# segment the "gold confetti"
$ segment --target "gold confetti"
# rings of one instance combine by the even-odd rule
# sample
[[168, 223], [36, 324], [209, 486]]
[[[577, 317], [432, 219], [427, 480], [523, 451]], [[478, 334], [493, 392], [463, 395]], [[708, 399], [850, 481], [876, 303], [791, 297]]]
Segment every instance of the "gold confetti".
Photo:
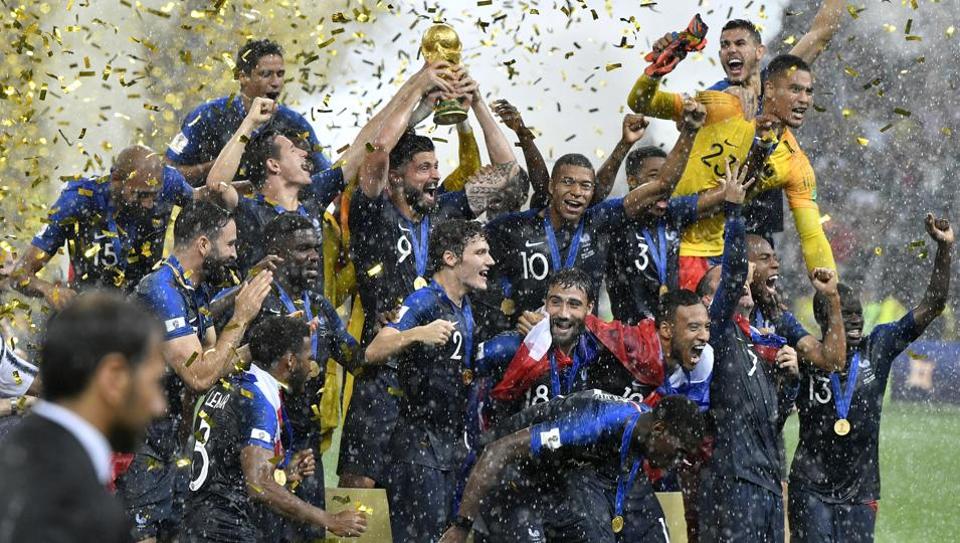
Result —
[[896, 114], [908, 117], [911, 115], [911, 112], [907, 110], [900, 108], [896, 108], [893, 110]]
[[883, 248], [879, 246], [876, 246], [874, 250], [874, 254], [877, 256], [882, 256], [883, 252]]
[[191, 459], [187, 458], [180, 458], [176, 460], [176, 464], [177, 468], [184, 468], [190, 466], [192, 463]]
[[954, 36], [955, 32], [955, 27], [952, 25], [946, 29], [945, 34], [947, 38], [951, 38]]
[[622, 63], [610, 63], [605, 66], [605, 71], [609, 72], [619, 68], [622, 66]]
[[905, 37], [906, 41], [922, 41], [922, 37], [917, 35], [908, 35]]
[[198, 357], [200, 353], [198, 351], [194, 351], [185, 363], [185, 367], [189, 367], [195, 362]]
[[861, 136], [856, 138], [857, 143], [862, 146], [866, 147], [869, 143], [869, 139]]
[[23, 381], [18, 371], [19, 370], [13, 370], [12, 373], [14, 380], [15, 384], [19, 386], [20, 385], [22, 385]]

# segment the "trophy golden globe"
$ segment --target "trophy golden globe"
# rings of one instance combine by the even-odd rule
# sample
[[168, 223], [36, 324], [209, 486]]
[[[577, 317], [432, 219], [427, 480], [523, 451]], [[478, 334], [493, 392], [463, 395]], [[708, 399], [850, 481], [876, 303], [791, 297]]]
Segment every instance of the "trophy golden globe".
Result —
[[[459, 37], [456, 32], [451, 26], [443, 24], [435, 24], [426, 30], [423, 36], [421, 44], [421, 52], [425, 60], [429, 62], [445, 61], [455, 66], [459, 66], [461, 59], [462, 45]], [[438, 125], [454, 125], [467, 119], [467, 112], [457, 99], [450, 98], [439, 100], [434, 109], [434, 123]]]

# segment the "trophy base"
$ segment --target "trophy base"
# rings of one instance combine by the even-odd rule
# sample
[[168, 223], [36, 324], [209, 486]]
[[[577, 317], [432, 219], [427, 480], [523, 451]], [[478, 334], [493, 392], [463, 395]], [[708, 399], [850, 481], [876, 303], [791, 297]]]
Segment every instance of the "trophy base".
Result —
[[467, 111], [463, 109], [459, 102], [455, 100], [444, 100], [439, 103], [435, 109], [433, 120], [436, 125], [452, 125], [457, 124], [467, 119]]

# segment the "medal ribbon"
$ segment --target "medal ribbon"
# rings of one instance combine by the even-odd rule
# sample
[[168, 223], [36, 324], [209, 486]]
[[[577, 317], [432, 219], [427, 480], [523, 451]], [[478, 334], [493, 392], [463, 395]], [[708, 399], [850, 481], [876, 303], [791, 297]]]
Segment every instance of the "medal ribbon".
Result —
[[573, 389], [582, 361], [588, 357], [585, 352], [586, 348], [582, 336], [577, 345], [572, 352], [571, 363], [567, 370], [565, 377], [561, 375], [554, 350], [550, 350], [549, 357], [551, 376], [551, 390], [553, 396], [570, 393]]
[[847, 419], [853, 394], [855, 389], [858, 373], [860, 357], [860, 353], [856, 352], [853, 357], [850, 370], [847, 377], [847, 381], [845, 389], [841, 391], [839, 376], [837, 372], [831, 372], [830, 376], [837, 414], [840, 419]]
[[581, 218], [575, 231], [569, 247], [565, 262], [561, 263], [561, 259], [554, 230], [550, 221], [549, 214], [546, 214], [544, 221], [544, 227], [546, 235], [546, 239], [549, 246], [553, 270], [559, 270], [573, 267], [576, 261], [581, 241], [581, 237], [584, 227], [584, 219]]
[[[258, 202], [266, 204], [272, 206], [278, 215], [286, 213], [291, 212], [279, 204], [271, 201], [267, 201], [264, 195], [262, 194], [257, 194], [256, 199]], [[298, 203], [298, 207], [296, 211], [300, 216], [304, 217], [309, 219], [310, 217], [302, 203]]]
[[665, 226], [661, 223], [657, 228], [659, 245], [655, 245], [648, 229], [644, 227], [642, 234], [647, 245], [650, 249], [650, 254], [656, 267], [659, 281], [661, 285], [667, 285], [667, 246]]
[[420, 277], [424, 277], [426, 273], [429, 242], [429, 237], [430, 221], [429, 216], [424, 216], [419, 225], [419, 234], [417, 234], [413, 222], [407, 219], [403, 219], [408, 227], [412, 238], [411, 245], [415, 260], [416, 273]]
[[641, 465], [641, 461], [638, 457], [633, 463], [626, 478], [623, 475], [623, 468], [628, 456], [630, 442], [633, 431], [640, 417], [640, 413], [638, 413], [628, 423], [623, 435], [620, 450], [620, 470], [617, 480], [617, 490], [615, 502], [615, 517], [622, 516], [623, 510], [623, 506], [627, 493], [632, 485], [634, 480]]
[[[291, 313], [298, 311], [298, 309], [290, 296], [278, 283], [274, 283], [281, 301], [288, 312]], [[313, 319], [312, 309], [308, 292], [305, 290], [302, 295], [303, 307], [306, 322], [309, 325]], [[316, 357], [318, 345], [318, 330], [311, 330], [311, 350], [312, 356]]]

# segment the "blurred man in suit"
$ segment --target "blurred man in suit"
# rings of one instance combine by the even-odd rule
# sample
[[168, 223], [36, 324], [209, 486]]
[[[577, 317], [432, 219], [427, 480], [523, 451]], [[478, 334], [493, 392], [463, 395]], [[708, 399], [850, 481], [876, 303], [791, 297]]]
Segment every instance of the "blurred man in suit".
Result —
[[118, 542], [132, 538], [120, 504], [105, 489], [111, 474], [111, 451], [130, 452], [142, 439], [141, 433], [151, 419], [163, 413], [167, 405], [161, 383], [165, 368], [161, 352], [162, 332], [159, 323], [148, 312], [117, 295], [99, 292], [83, 295], [48, 321], [41, 348], [41, 378], [44, 384], [43, 398], [0, 447], [0, 541], [85, 541]]

